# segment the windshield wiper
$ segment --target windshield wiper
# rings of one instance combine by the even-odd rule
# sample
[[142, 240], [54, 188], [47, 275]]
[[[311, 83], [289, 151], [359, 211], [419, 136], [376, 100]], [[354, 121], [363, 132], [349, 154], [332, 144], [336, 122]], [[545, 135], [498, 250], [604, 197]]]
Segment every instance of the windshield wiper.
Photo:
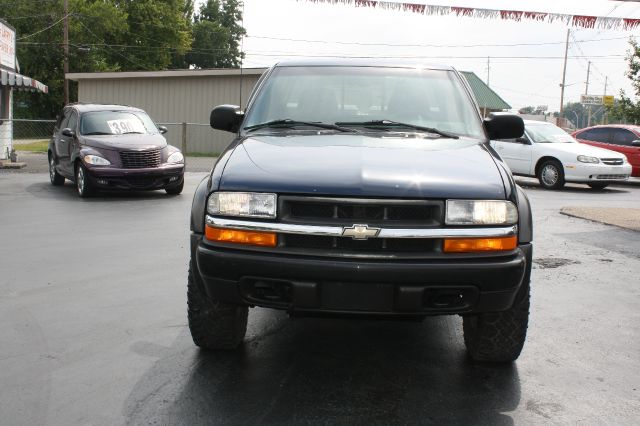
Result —
[[112, 135], [112, 133], [100, 132], [101, 131], [97, 131], [93, 132], [83, 133], [84, 136], [91, 135]]
[[451, 133], [434, 128], [421, 126], [407, 123], [398, 122], [390, 120], [370, 120], [372, 121], [358, 122], [336, 122], [335, 125], [346, 126], [353, 126], [376, 127], [404, 127], [412, 129], [426, 132], [440, 135], [440, 136], [453, 139], [459, 139], [459, 136]]
[[327, 123], [317, 122], [300, 121], [289, 119], [278, 119], [250, 126], [243, 128], [248, 131], [258, 130], [263, 128], [274, 127], [276, 128], [281, 127], [289, 128], [297, 126], [308, 126], [321, 128], [331, 130], [336, 130], [342, 132], [356, 132], [356, 130], [343, 127], [336, 124], [331, 124]]
[[144, 132], [132, 131], [130, 132], [124, 132], [120, 134], [144, 134]]

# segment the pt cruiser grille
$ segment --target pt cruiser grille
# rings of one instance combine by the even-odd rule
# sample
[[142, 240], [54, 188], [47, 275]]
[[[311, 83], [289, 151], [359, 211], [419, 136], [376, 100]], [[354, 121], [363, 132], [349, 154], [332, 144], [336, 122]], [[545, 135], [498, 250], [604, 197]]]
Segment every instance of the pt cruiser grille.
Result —
[[154, 150], [142, 151], [124, 151], [120, 152], [120, 157], [122, 162], [123, 168], [152, 168], [159, 167], [161, 162], [160, 159], [160, 152], [159, 148]]

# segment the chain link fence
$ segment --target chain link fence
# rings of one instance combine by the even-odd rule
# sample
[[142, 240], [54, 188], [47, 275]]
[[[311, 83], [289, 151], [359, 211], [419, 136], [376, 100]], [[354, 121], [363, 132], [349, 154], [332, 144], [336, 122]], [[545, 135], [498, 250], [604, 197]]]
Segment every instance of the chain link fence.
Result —
[[[212, 156], [219, 155], [231, 141], [232, 137], [215, 137], [215, 132], [209, 124], [180, 122], [156, 123], [166, 127], [167, 131], [164, 135], [168, 143], [181, 149], [184, 153], [192, 155]], [[9, 159], [12, 149], [21, 150], [32, 144], [48, 142], [52, 137], [55, 125], [55, 120], [37, 120], [16, 119], [12, 120], [4, 120], [0, 126], [0, 159]]]

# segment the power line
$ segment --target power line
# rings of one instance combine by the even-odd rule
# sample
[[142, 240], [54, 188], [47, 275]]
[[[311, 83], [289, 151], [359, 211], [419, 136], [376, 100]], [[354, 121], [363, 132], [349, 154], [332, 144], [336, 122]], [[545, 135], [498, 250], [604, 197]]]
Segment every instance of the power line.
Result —
[[[264, 39], [268, 40], [302, 42], [309, 43], [329, 44], [367, 46], [405, 47], [424, 47], [447, 48], [466, 48], [489, 47], [510, 47], [533, 46], [539, 46], [565, 44], [565, 41], [557, 42], [525, 43], [501, 44], [464, 44], [460, 45], [428, 44], [402, 44], [380, 43], [353, 42], [337, 41], [302, 39], [256, 36], [247, 35], [248, 38]], [[615, 37], [599, 39], [592, 39], [582, 40], [579, 42], [594, 42], [627, 39], [628, 37], [624, 36], [622, 37]]]
[[15, 39], [18, 40], [23, 40], [27, 38], [29, 38], [36, 35], [48, 30], [55, 26], [64, 20], [68, 15], [66, 15], [61, 18], [52, 24], [45, 28], [34, 33]]

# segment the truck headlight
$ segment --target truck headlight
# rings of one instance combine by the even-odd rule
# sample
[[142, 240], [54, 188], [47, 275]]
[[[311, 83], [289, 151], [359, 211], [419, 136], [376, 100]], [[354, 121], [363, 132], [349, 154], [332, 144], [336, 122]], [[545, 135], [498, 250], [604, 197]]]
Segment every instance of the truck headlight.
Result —
[[168, 157], [167, 162], [168, 163], [182, 163], [184, 162], [184, 158], [183, 154], [179, 151], [176, 151]]
[[226, 192], [215, 192], [209, 198], [207, 204], [207, 209], [208, 213], [213, 215], [236, 216], [266, 218], [276, 218], [276, 194], [266, 193]]
[[511, 225], [518, 223], [518, 214], [517, 207], [512, 203], [508, 201], [496, 200], [447, 200], [446, 205], [446, 217], [445, 221], [447, 225]]
[[595, 157], [580, 155], [577, 158], [578, 161], [584, 163], [592, 163], [596, 164], [599, 163], [599, 159]]
[[102, 157], [95, 155], [89, 155], [84, 155], [83, 159], [85, 163], [93, 165], [106, 166], [110, 165], [111, 163], [106, 159]]

